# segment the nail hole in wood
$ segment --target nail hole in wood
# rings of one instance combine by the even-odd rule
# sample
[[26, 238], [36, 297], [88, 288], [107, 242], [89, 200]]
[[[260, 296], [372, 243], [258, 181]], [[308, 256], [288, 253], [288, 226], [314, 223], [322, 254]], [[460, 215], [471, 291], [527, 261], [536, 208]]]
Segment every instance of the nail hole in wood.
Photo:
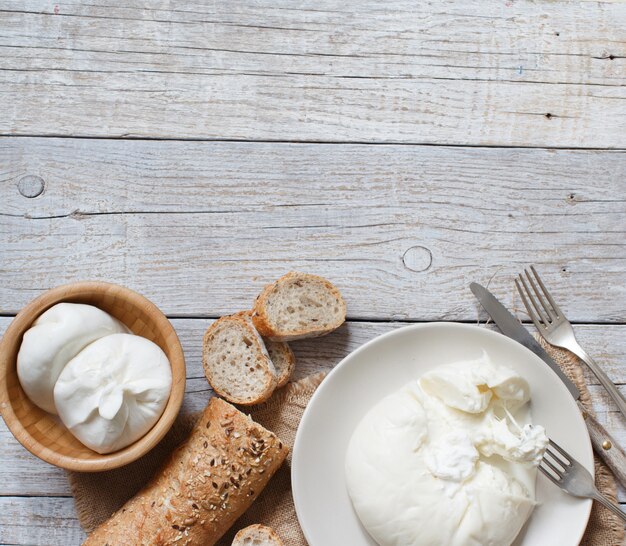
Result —
[[41, 177], [33, 175], [28, 175], [21, 178], [18, 182], [17, 186], [19, 191], [21, 195], [27, 198], [33, 198], [37, 197], [42, 194], [45, 188], [45, 182]]
[[550, 119], [554, 116], [550, 113], [546, 113], [545, 116], [548, 119]]
[[406, 250], [402, 258], [404, 266], [408, 269], [415, 272], [422, 272], [428, 270], [432, 264], [432, 254], [430, 250], [422, 246], [413, 246]]

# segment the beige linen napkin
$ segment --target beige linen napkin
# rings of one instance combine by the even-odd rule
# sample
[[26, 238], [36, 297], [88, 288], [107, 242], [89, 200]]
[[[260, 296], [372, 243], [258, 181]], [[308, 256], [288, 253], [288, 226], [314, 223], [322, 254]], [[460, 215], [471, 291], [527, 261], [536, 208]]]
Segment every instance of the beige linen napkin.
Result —
[[[162, 442], [143, 458], [120, 469], [102, 473], [91, 474], [67, 472], [74, 497], [79, 520], [85, 531], [90, 532], [107, 518], [142, 487], [176, 445], [182, 441], [192, 428], [196, 416], [191, 415], [180, 417]], [[230, 546], [236, 531], [252, 523], [262, 523], [273, 527], [287, 546], [307, 546], [296, 517], [291, 491], [290, 475], [291, 455], [250, 509], [238, 520], [229, 533], [219, 542], [217, 546]], [[281, 439], [292, 447], [297, 427], [305, 407], [325, 374], [321, 373], [290, 384], [276, 393], [268, 402], [248, 410], [255, 421], [276, 433]], [[618, 518], [595, 502], [582, 546], [620, 546], [624, 537], [624, 530]], [[591, 408], [589, 395], [579, 362], [570, 353], [550, 347], [545, 347], [581, 391], [581, 401], [587, 409]], [[609, 470], [596, 459], [596, 482], [599, 489], [615, 501], [616, 495], [615, 481]]]
[[[625, 536], [623, 523], [618, 517], [602, 506], [594, 502], [586, 532], [580, 546], [621, 546]], [[568, 351], [551, 346], [536, 334], [535, 337], [557, 363], [563, 371], [578, 388], [580, 392], [580, 401], [587, 412], [594, 415], [589, 391], [585, 382], [582, 366], [578, 358]], [[595, 479], [598, 490], [608, 496], [613, 502], [617, 502], [617, 492], [616, 483], [613, 475], [606, 465], [594, 454], [595, 472]]]

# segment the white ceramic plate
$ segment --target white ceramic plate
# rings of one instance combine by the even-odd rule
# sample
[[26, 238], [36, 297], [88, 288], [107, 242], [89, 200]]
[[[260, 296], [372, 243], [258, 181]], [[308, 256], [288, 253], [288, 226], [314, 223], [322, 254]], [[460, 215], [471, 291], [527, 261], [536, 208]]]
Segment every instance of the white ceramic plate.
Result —
[[[292, 488], [298, 518], [310, 546], [372, 546], [376, 545], [361, 525], [352, 507], [345, 484], [344, 469], [345, 452], [353, 430], [367, 411], [381, 399], [436, 366], [461, 360], [477, 358], [485, 350], [493, 361], [513, 368], [530, 383], [533, 422], [543, 425], [550, 436], [593, 473], [593, 453], [586, 427], [575, 402], [556, 374], [540, 359], [526, 348], [502, 335], [477, 326], [451, 323], [431, 323], [407, 326], [375, 338], [346, 357], [326, 378], [315, 393], [305, 411], [296, 436], [292, 464]], [[580, 542], [590, 514], [591, 502], [567, 496], [540, 474], [537, 479], [537, 497], [539, 504], [515, 543], [516, 546], [576, 546]]]

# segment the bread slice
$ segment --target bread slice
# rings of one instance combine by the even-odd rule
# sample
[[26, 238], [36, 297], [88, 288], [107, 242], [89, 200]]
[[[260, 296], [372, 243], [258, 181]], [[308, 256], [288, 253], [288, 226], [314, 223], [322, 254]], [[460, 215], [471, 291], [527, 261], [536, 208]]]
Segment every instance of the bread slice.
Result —
[[346, 305], [339, 291], [327, 280], [319, 276], [295, 272], [290, 272], [265, 288], [256, 300], [253, 310], [252, 319], [256, 328], [261, 335], [273, 341], [288, 341], [297, 339], [322, 336], [336, 329], [345, 321]]
[[[286, 342], [273, 341], [267, 338], [263, 338], [263, 341], [276, 370], [277, 380], [277, 388], [281, 387], [287, 384], [292, 374], [295, 367], [295, 356], [289, 346]], [[253, 312], [250, 310], [237, 312], [234, 316], [241, 316], [251, 318]]]
[[276, 371], [277, 379], [277, 388], [287, 384], [295, 367], [295, 357], [290, 347], [286, 342], [272, 341], [268, 339], [264, 339], [264, 342], [271, 360], [272, 360]]
[[260, 524], [256, 524], [247, 527], [239, 531], [236, 535], [232, 544], [232, 546], [284, 546], [283, 542], [271, 528]]
[[220, 318], [209, 327], [204, 336], [203, 343], [203, 366], [206, 377], [215, 392], [230, 402], [243, 405], [253, 405], [264, 401], [270, 397], [277, 384], [276, 370], [261, 337], [255, 328], [250, 317], [241, 314]]

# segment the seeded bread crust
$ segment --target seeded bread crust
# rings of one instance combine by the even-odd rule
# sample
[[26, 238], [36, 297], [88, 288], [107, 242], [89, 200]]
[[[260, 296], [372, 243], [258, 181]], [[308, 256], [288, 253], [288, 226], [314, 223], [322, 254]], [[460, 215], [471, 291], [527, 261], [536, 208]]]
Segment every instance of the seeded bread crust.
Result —
[[[205, 333], [203, 341], [203, 368], [208, 381], [215, 392], [230, 402], [241, 405], [251, 405], [261, 403], [269, 398], [277, 385], [276, 371], [261, 337], [255, 328], [250, 317], [243, 313], [239, 313], [235, 315], [223, 317], [214, 322]], [[225, 347], [223, 343], [219, 345], [216, 336], [231, 328], [233, 334], [237, 331], [245, 333], [246, 347]], [[234, 374], [243, 382], [254, 374], [256, 385], [250, 386], [245, 394], [235, 393], [233, 381], [223, 377], [225, 373]]]
[[[258, 332], [265, 338], [275, 341], [289, 341], [299, 339], [317, 337], [327, 334], [339, 327], [345, 321], [346, 313], [346, 305], [339, 291], [332, 283], [320, 276], [296, 272], [290, 272], [266, 287], [257, 298], [252, 311], [252, 320]], [[338, 310], [337, 314], [332, 310], [328, 310], [328, 315], [336, 314], [326, 327], [318, 326], [312, 323], [297, 329], [284, 329], [277, 325], [277, 320], [272, 315], [268, 308], [268, 301], [278, 293], [282, 287], [288, 283], [295, 283], [304, 281], [315, 282], [324, 287], [332, 297], [336, 299]]]
[[183, 546], [192, 545], [213, 546], [254, 501], [287, 456], [288, 449], [276, 436], [224, 401], [214, 397], [210, 401], [186, 442], [174, 451], [168, 460], [147, 485], [87, 538], [82, 546]]
[[283, 542], [274, 531], [272, 528], [260, 524], [256, 524], [247, 527], [239, 531], [234, 538], [232, 546], [284, 546]]

